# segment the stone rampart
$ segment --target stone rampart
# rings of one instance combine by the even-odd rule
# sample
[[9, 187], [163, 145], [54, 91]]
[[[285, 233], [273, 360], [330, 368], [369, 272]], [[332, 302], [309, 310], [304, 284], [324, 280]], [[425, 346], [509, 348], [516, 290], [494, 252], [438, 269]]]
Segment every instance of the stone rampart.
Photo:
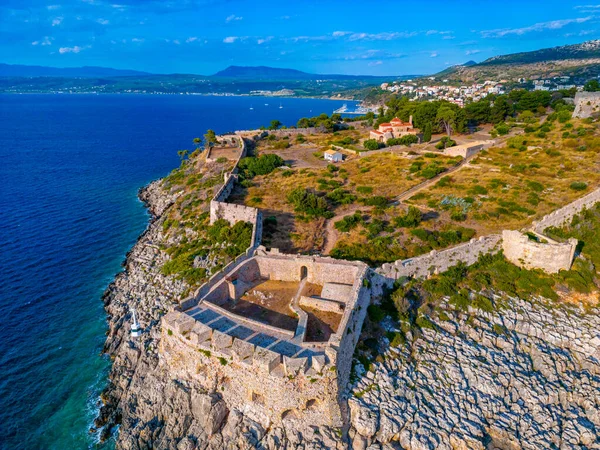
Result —
[[572, 238], [565, 242], [560, 243], [545, 239], [541, 235], [539, 240], [533, 240], [527, 235], [515, 230], [504, 230], [502, 236], [502, 244], [504, 255], [509, 261], [518, 266], [528, 269], [541, 269], [549, 273], [557, 273], [561, 270], [569, 270], [573, 260], [578, 241]]
[[427, 254], [417, 257], [404, 260], [399, 260], [393, 263], [385, 264], [380, 268], [376, 270], [377, 273], [384, 276], [395, 280], [404, 277], [427, 277], [434, 274], [443, 272], [460, 262], [470, 265], [475, 263], [480, 255], [498, 251], [501, 236], [496, 234], [473, 239], [467, 243], [455, 246], [446, 250], [438, 251], [434, 250]]
[[291, 419], [301, 420], [315, 426], [342, 426], [338, 401], [336, 373], [328, 368], [325, 355], [314, 353], [307, 356], [295, 357], [284, 356], [269, 349], [255, 344], [250, 340], [239, 339], [220, 332], [198, 322], [183, 313], [172, 312], [162, 318], [161, 352], [173, 376], [182, 379], [190, 378], [200, 383], [210, 392], [217, 383], [223, 388], [220, 392], [229, 406], [238, 409], [265, 427]]
[[566, 225], [573, 217], [584, 209], [591, 209], [596, 203], [600, 202], [600, 187], [590, 193], [559, 209], [545, 216], [539, 221], [533, 223], [533, 230], [538, 233], [544, 233], [548, 227], [560, 227]]
[[591, 117], [594, 115], [600, 114], [600, 92], [577, 92], [574, 99], [575, 107], [574, 111], [572, 115], [573, 118], [586, 118]]

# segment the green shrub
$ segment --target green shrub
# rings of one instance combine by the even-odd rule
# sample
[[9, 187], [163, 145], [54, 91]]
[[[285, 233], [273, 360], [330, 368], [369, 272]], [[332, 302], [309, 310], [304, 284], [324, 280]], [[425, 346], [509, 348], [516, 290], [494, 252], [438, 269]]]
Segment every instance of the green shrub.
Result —
[[404, 215], [394, 218], [394, 223], [396, 227], [415, 228], [421, 223], [422, 219], [422, 215], [421, 211], [417, 208], [413, 206], [409, 206], [408, 211]]
[[305, 214], [310, 217], [322, 217], [329, 218], [333, 217], [333, 213], [329, 211], [327, 202], [324, 198], [319, 196], [314, 193], [302, 188], [297, 188], [290, 192], [287, 197], [288, 202], [294, 206], [296, 212], [300, 212]]
[[363, 142], [363, 147], [368, 150], [376, 150], [384, 146], [384, 145], [379, 143], [377, 140], [373, 139], [368, 139]]
[[257, 157], [246, 157], [241, 159], [239, 163], [239, 170], [243, 178], [248, 179], [258, 175], [264, 175], [270, 173], [285, 163], [283, 159], [279, 156], [274, 154], [268, 154]]
[[583, 182], [573, 182], [570, 185], [571, 190], [580, 191], [587, 189], [588, 185], [587, 183]]
[[357, 192], [363, 194], [370, 194], [373, 192], [373, 188], [368, 186], [358, 186], [356, 189]]
[[362, 216], [359, 212], [355, 212], [355, 213], [351, 215], [345, 216], [342, 220], [335, 222], [334, 227], [338, 230], [344, 232], [348, 232], [355, 228], [363, 222]]
[[443, 149], [455, 146], [456, 145], [456, 141], [452, 140], [451, 138], [447, 136], [443, 136], [440, 140], [436, 145], [435, 148], [438, 149]]

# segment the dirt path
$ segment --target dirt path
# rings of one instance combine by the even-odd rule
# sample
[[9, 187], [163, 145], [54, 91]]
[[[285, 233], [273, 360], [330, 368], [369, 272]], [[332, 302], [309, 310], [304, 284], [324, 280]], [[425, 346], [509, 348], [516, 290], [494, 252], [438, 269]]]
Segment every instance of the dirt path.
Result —
[[344, 210], [344, 212], [337, 215], [330, 219], [326, 222], [324, 244], [322, 254], [324, 255], [328, 255], [334, 247], [337, 240], [339, 236], [339, 232], [335, 228], [335, 222], [342, 220], [345, 216], [354, 214], [354, 212], [360, 210], [362, 205], [353, 205], [348, 209]]
[[432, 178], [418, 184], [410, 188], [399, 195], [393, 203], [395, 206], [401, 203], [405, 200], [409, 198], [419, 191], [426, 188], [431, 186], [442, 178], [450, 174], [455, 172], [468, 165], [468, 164], [477, 154], [465, 159], [464, 159], [459, 163], [451, 168], [439, 174]]

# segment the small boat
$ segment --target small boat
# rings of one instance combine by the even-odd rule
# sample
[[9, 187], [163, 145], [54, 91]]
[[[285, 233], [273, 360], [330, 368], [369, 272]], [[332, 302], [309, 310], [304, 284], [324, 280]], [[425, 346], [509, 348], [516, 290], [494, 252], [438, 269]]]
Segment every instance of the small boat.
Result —
[[252, 105], [249, 109], [252, 110], [254, 109]]
[[280, 104], [279, 109], [283, 109], [283, 107], [281, 103]]
[[266, 106], [269, 106], [269, 104], [267, 103], [263, 104]]

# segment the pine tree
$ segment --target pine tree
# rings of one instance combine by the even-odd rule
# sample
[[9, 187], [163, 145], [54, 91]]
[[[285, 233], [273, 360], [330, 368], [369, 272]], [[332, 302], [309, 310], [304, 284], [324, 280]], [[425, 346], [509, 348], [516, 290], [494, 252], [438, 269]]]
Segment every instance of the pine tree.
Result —
[[425, 126], [423, 136], [423, 140], [424, 142], [428, 142], [431, 140], [432, 134], [432, 127], [430, 122], [428, 122]]

